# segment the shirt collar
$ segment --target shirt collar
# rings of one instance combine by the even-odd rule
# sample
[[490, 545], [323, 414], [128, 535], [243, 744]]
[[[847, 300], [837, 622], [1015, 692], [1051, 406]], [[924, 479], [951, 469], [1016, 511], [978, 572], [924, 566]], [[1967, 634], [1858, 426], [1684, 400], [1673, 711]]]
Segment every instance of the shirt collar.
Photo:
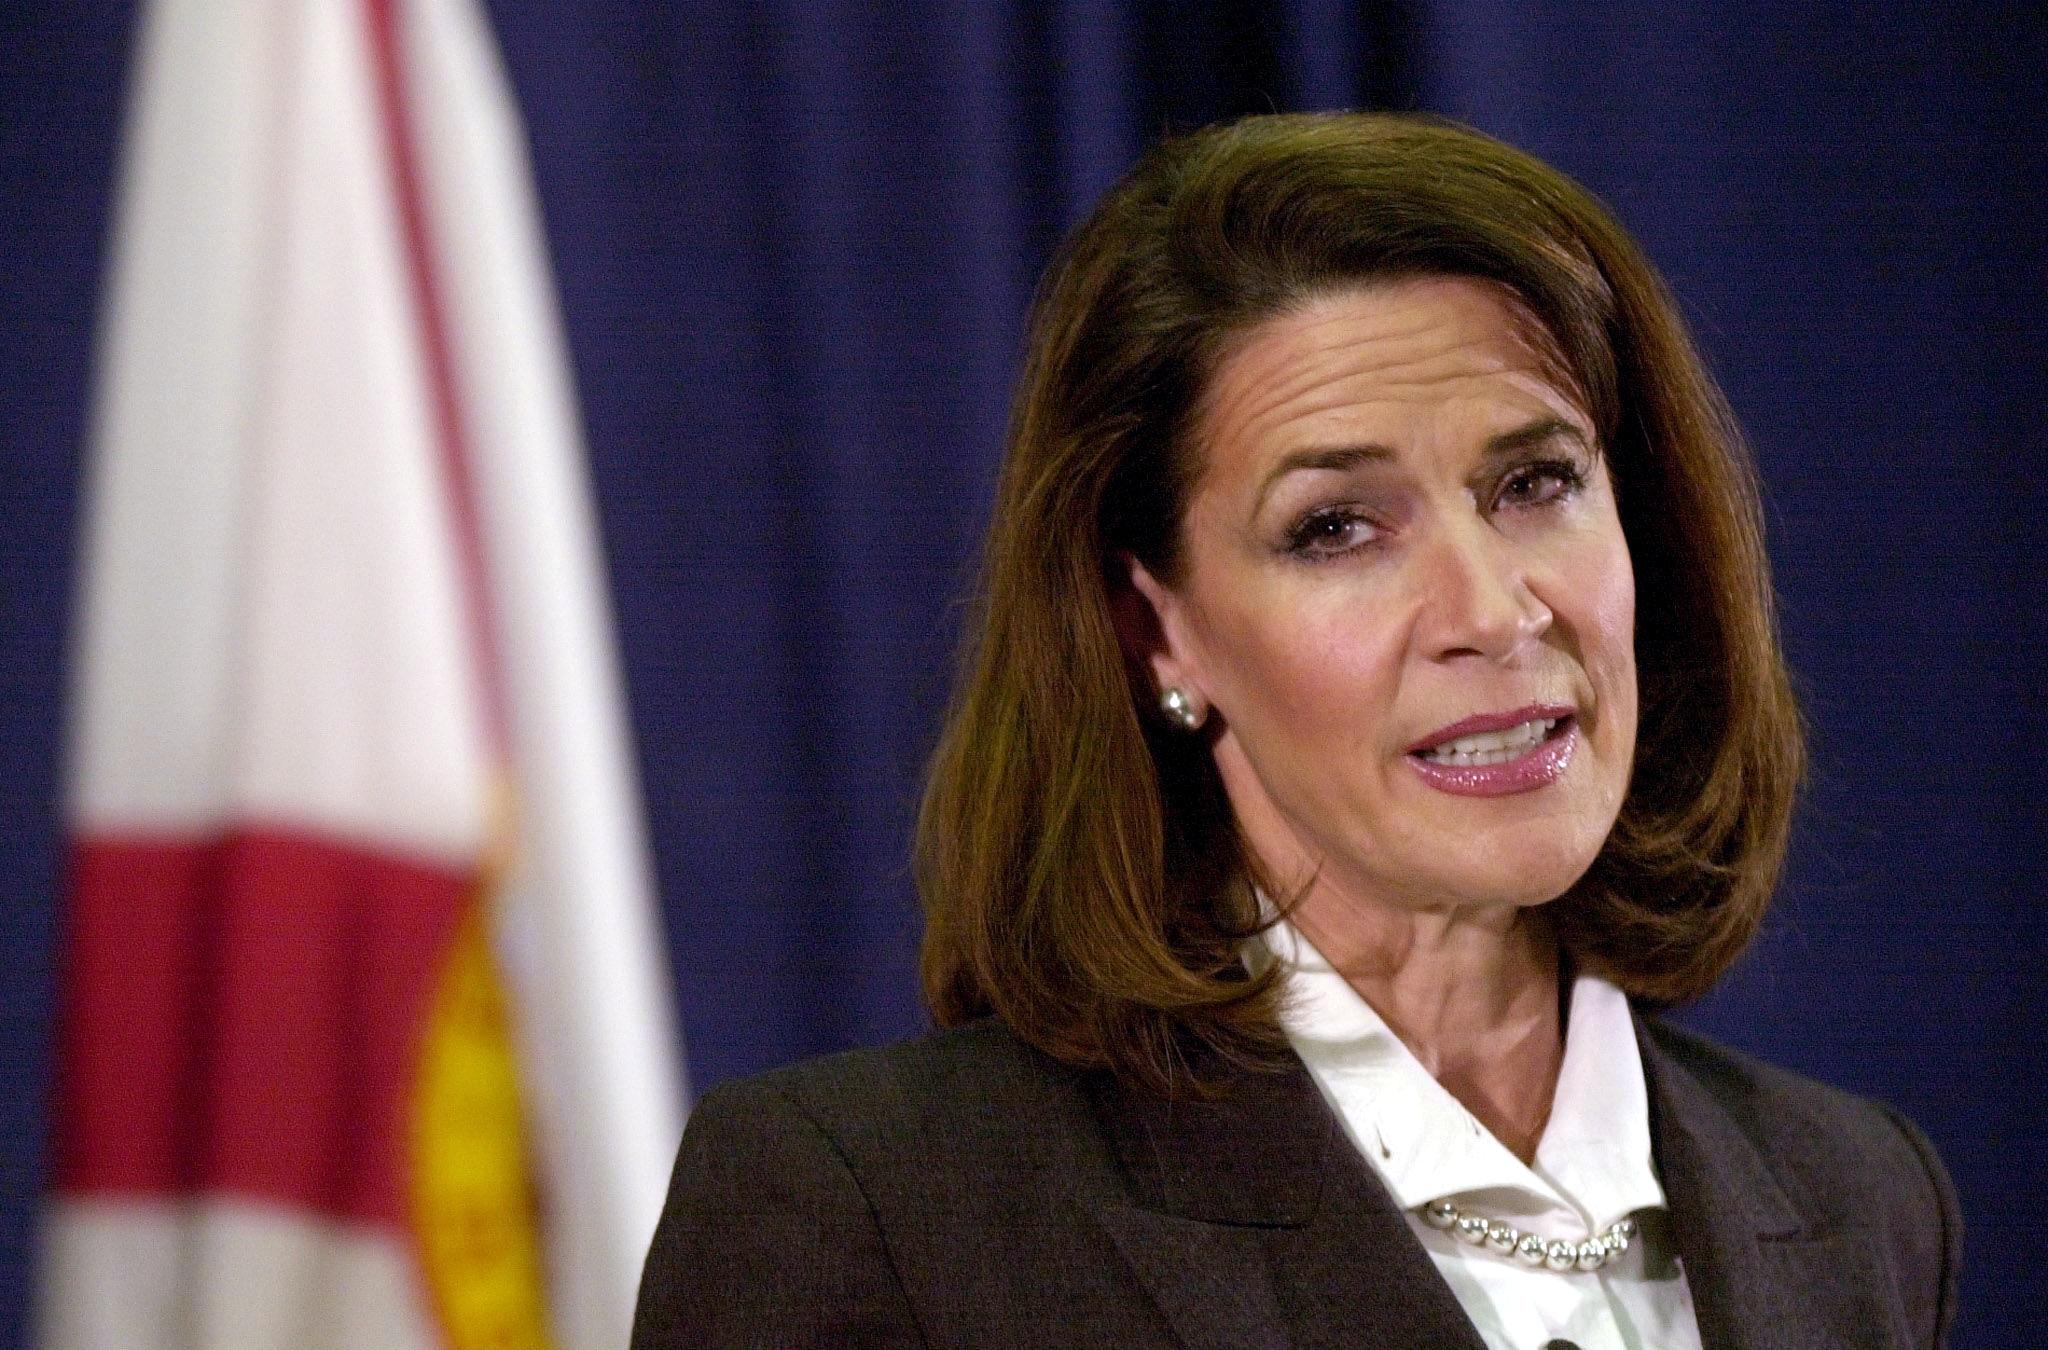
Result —
[[1385, 1181], [1400, 1206], [1412, 1209], [1437, 1198], [1484, 1193], [1485, 1212], [1551, 1237], [1595, 1233], [1634, 1211], [1664, 1206], [1664, 1197], [1652, 1167], [1646, 1086], [1626, 996], [1607, 981], [1583, 973], [1573, 980], [1563, 1060], [1551, 1112], [1532, 1167], [1517, 1158], [1428, 1073], [1378, 1014], [1293, 926], [1281, 920], [1268, 930], [1255, 960], [1274, 959], [1288, 966], [1282, 1028], [1356, 1146]]

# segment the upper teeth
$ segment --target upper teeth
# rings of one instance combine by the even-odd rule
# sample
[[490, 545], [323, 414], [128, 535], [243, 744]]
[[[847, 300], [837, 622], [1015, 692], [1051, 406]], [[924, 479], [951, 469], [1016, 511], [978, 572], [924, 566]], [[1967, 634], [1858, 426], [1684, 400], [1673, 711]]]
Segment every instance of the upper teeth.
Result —
[[1421, 753], [1422, 757], [1440, 763], [1465, 766], [1494, 764], [1508, 761], [1542, 740], [1561, 719], [1552, 718], [1532, 720], [1504, 730], [1479, 733], [1453, 739]]

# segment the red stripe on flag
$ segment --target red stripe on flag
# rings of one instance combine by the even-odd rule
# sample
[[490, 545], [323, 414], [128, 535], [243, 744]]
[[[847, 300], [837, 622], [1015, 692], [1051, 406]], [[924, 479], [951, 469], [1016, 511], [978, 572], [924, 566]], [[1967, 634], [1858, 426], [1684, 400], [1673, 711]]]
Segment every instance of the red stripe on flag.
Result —
[[400, 1225], [406, 1218], [403, 1112], [432, 985], [476, 880], [464, 871], [292, 831], [251, 828], [206, 843], [89, 839], [75, 845], [53, 1135], [54, 1185], [64, 1193], [168, 1196], [223, 1192], [278, 1201], [337, 1218]]

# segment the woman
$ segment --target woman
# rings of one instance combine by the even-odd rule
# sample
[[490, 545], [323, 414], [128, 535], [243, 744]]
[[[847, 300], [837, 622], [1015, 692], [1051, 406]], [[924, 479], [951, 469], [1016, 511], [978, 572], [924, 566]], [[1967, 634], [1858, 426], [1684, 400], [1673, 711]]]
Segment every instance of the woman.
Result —
[[1707, 989], [1754, 933], [1781, 865], [1803, 744], [1780, 653], [1748, 455], [1653, 269], [1593, 199], [1543, 164], [1467, 130], [1414, 118], [1260, 117], [1169, 142], [1143, 160], [1068, 243], [1040, 300], [1000, 485], [971, 655], [934, 764], [919, 831], [927, 993], [943, 1033], [919, 1043], [793, 1068], [708, 1094], [692, 1118], [642, 1286], [636, 1344], [986, 1344], [1504, 1346], [1938, 1345], [1951, 1318], [1960, 1222], [1946, 1177], [1920, 1133], [1890, 1111], [1757, 1064], [1649, 1016]]

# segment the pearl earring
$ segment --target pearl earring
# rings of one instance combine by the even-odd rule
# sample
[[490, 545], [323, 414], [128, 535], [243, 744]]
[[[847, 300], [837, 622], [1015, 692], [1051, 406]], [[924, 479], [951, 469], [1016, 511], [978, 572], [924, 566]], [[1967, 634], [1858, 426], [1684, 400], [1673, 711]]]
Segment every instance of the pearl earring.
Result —
[[1160, 707], [1166, 718], [1182, 731], [1193, 732], [1200, 728], [1205, 718], [1204, 712], [1198, 708], [1186, 693], [1179, 686], [1167, 686], [1160, 695]]

